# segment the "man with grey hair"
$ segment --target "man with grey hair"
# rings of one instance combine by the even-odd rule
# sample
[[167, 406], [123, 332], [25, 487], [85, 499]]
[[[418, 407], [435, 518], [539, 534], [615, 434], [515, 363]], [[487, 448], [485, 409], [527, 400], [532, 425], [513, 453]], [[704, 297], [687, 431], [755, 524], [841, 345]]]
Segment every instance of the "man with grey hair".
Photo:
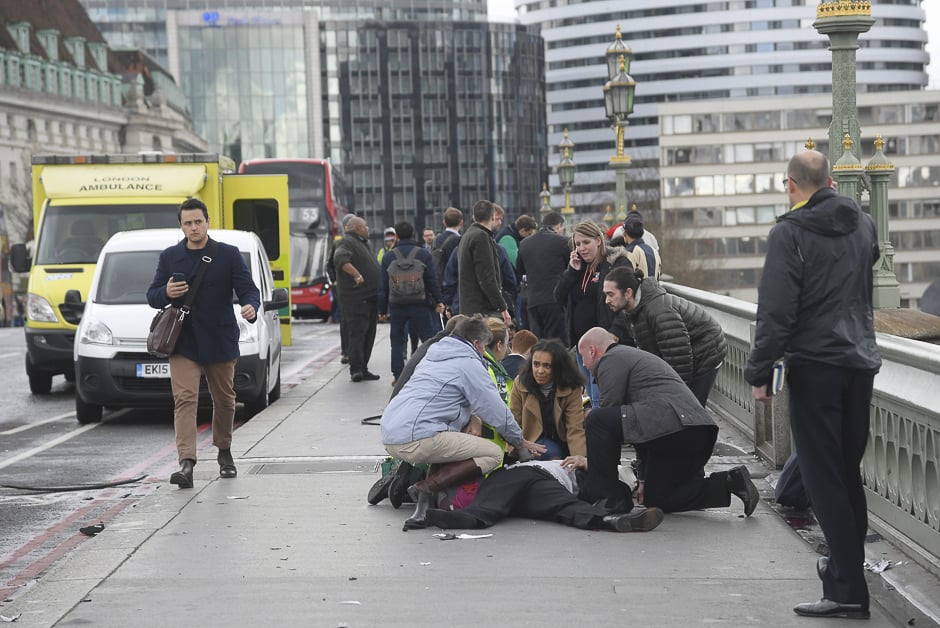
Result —
[[585, 419], [588, 468], [588, 493], [593, 498], [606, 498], [608, 506], [628, 513], [633, 504], [629, 490], [618, 478], [617, 468], [623, 443], [632, 443], [637, 453], [638, 500], [645, 505], [659, 507], [666, 513], [729, 506], [733, 494], [743, 502], [746, 516], [750, 516], [759, 502], [759, 493], [751, 481], [747, 467], [741, 466], [703, 476], [703, 470], [712, 453], [718, 434], [717, 426], [673, 368], [657, 356], [639, 349], [618, 344], [614, 336], [601, 327], [593, 327], [582, 336], [578, 345], [584, 364], [595, 376], [600, 390], [600, 407], [591, 410]]
[[381, 440], [388, 454], [411, 464], [430, 463], [436, 465], [426, 478], [409, 488], [409, 492], [417, 503], [416, 511], [404, 524], [404, 530], [427, 527], [426, 514], [433, 498], [438, 492], [490, 472], [502, 464], [504, 449], [492, 441], [480, 437], [485, 422], [509, 444], [533, 452], [544, 452], [546, 447], [525, 440], [518, 424], [490, 378], [482, 355], [492, 336], [484, 318], [477, 315], [459, 323], [451, 336], [445, 337], [431, 347], [399, 394], [392, 399], [381, 416]]
[[336, 286], [345, 327], [351, 381], [356, 382], [380, 379], [378, 375], [371, 373], [368, 369], [376, 333], [378, 317], [377, 302], [378, 298], [379, 264], [369, 247], [369, 227], [362, 217], [353, 217], [346, 222], [344, 237], [336, 247], [333, 258], [337, 276]]

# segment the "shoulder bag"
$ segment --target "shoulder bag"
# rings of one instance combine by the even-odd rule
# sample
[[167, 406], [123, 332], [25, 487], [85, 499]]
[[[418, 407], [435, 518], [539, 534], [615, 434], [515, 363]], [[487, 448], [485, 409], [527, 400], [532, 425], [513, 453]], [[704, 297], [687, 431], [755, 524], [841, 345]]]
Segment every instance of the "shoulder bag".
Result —
[[170, 305], [159, 311], [152, 320], [147, 341], [147, 351], [156, 357], [167, 358], [173, 353], [178, 342], [186, 318], [190, 312], [191, 306], [204, 275], [212, 258], [205, 254], [201, 259], [199, 266], [191, 287], [182, 306]]

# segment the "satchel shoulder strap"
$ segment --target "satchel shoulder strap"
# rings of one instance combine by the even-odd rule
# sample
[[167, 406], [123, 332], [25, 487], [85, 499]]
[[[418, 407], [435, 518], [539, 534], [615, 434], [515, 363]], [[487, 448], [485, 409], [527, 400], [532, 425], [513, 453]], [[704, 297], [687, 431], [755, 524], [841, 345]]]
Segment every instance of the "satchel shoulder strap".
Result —
[[215, 251], [215, 243], [211, 239], [200, 260], [199, 266], [191, 287], [181, 308], [187, 312], [190, 310], [193, 301], [197, 293], [208, 266], [212, 261], [212, 256]]

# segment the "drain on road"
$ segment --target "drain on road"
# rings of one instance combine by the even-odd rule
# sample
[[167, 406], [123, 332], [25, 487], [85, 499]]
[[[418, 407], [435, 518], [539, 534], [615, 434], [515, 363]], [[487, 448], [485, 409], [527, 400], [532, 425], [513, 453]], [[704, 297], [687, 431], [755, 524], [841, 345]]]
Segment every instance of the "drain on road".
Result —
[[303, 475], [333, 473], [374, 473], [378, 463], [385, 458], [370, 457], [366, 458], [343, 458], [339, 459], [331, 458], [296, 461], [268, 461], [261, 463], [254, 462], [248, 472], [250, 474], [295, 474]]

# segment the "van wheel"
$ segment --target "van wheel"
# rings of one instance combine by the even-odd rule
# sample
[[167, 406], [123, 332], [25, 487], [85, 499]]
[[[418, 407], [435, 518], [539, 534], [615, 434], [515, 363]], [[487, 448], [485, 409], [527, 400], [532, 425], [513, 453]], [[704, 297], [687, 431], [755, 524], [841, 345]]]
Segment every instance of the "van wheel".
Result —
[[248, 418], [252, 417], [264, 410], [268, 405], [268, 399], [267, 384], [270, 366], [266, 364], [262, 379], [262, 383], [260, 391], [257, 397], [250, 401], [245, 403], [245, 410]]
[[83, 425], [100, 422], [102, 418], [103, 406], [96, 404], [86, 403], [81, 398], [77, 391], [75, 396], [76, 416], [79, 423]]
[[274, 386], [268, 394], [268, 399], [269, 403], [273, 403], [277, 401], [281, 396], [281, 379], [280, 364], [278, 367], [277, 378]]
[[26, 357], [26, 369], [29, 381], [30, 390], [34, 394], [47, 394], [51, 391], [53, 374], [33, 368], [32, 366], [28, 354]]

